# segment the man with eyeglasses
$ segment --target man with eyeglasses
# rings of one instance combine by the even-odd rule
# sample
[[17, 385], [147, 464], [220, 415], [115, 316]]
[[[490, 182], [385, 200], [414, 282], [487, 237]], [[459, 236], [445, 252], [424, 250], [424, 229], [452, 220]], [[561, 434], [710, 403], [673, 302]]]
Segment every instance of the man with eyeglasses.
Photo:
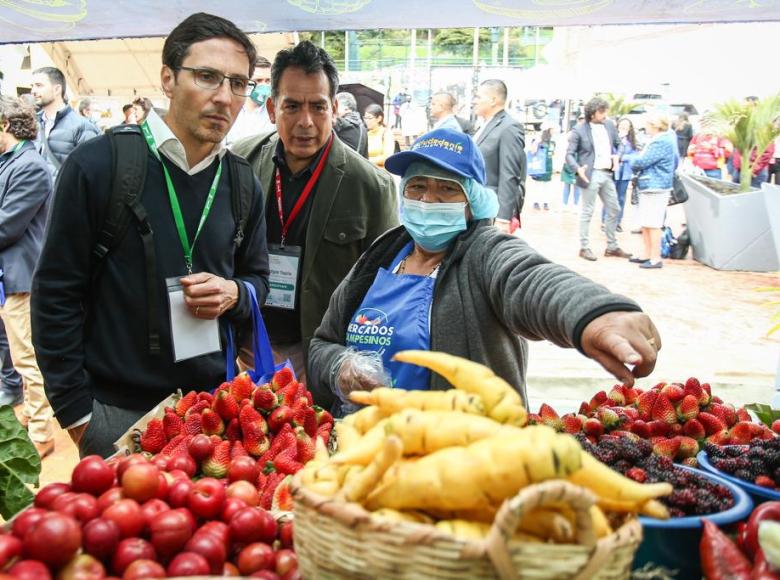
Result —
[[[78, 445], [81, 454], [111, 455], [113, 442], [139, 418], [177, 389], [211, 390], [225, 379], [225, 356], [221, 350], [230, 324], [249, 320], [252, 289], [261, 305], [266, 299], [269, 269], [261, 186], [246, 163], [225, 149], [224, 139], [255, 84], [251, 79], [257, 53], [250, 39], [232, 23], [220, 17], [201, 13], [188, 17], [173, 30], [164, 43], [161, 85], [170, 104], [163, 119], [152, 109], [140, 127], [126, 126], [81, 145], [62, 166], [48, 233], [33, 284], [33, 339], [47, 394], [60, 424]], [[124, 236], [108, 245], [108, 254], [98, 261], [111, 207], [114, 168], [123, 160], [113, 158], [111, 148], [133, 133], [142, 175], [122, 175], [125, 181], [138, 179], [143, 186], [135, 199], [122, 198], [132, 209]], [[236, 218], [235, 203], [247, 201], [245, 226]]]

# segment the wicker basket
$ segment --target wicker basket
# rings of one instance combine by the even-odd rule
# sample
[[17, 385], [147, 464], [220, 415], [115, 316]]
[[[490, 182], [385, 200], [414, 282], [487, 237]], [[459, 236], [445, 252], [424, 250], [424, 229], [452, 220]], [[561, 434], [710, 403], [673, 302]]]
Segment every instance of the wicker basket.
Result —
[[[458, 539], [430, 525], [383, 520], [372, 516], [359, 504], [338, 502], [315, 494], [303, 488], [296, 477], [292, 484], [295, 519], [295, 547], [302, 575], [308, 580], [335, 579], [503, 579], [621, 579], [629, 577], [633, 559], [642, 537], [641, 526], [636, 518], [629, 519], [611, 535], [596, 541], [589, 510], [596, 497], [567, 482], [556, 480], [527, 487], [502, 505], [487, 539], [481, 541]], [[511, 539], [522, 516], [533, 508], [561, 501], [569, 502], [577, 515], [577, 544], [526, 543]]]

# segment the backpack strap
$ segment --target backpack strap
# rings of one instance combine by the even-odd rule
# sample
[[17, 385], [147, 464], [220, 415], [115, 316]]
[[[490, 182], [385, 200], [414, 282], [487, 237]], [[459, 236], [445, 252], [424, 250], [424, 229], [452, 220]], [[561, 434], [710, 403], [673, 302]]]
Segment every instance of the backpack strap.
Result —
[[231, 185], [231, 202], [234, 221], [236, 225], [234, 244], [236, 249], [240, 248], [245, 235], [245, 230], [252, 204], [254, 191], [254, 174], [250, 165], [245, 159], [229, 152], [227, 154]]
[[130, 222], [134, 217], [143, 243], [146, 271], [146, 285], [147, 289], [149, 349], [152, 355], [160, 354], [159, 315], [159, 300], [156, 290], [156, 256], [154, 246], [153, 231], [148, 221], [148, 217], [140, 199], [146, 177], [148, 149], [140, 129], [137, 125], [122, 125], [109, 130], [108, 134], [112, 155], [112, 189], [104, 220], [92, 253], [93, 259], [92, 288], [95, 287], [105, 265], [106, 256], [119, 245], [126, 235]]

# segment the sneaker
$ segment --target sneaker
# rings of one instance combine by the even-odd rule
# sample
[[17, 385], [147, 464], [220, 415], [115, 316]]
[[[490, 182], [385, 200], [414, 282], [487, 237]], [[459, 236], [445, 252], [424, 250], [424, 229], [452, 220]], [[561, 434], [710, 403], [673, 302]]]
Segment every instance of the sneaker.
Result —
[[583, 248], [585, 249], [581, 249], [579, 253], [579, 257], [589, 261], [595, 261], [598, 259], [597, 258], [589, 248]]
[[647, 260], [647, 261], [639, 265], [639, 268], [646, 269], [658, 269], [663, 267], [663, 262], [659, 260], [658, 262], [654, 263], [653, 263], [649, 260]]
[[17, 391], [11, 391], [4, 388], [0, 388], [0, 406], [8, 405], [13, 407], [19, 405], [23, 403], [24, 397], [22, 388]]
[[543, 208], [545, 211], [549, 211], [550, 209], [549, 205], [546, 203], [543, 204]]
[[645, 259], [636, 257], [632, 257], [627, 260], [631, 263], [632, 263], [640, 264], [651, 261], [649, 259]]
[[533, 209], [538, 210], [540, 209], [540, 204], [535, 202], [533, 205]]
[[621, 248], [617, 247], [613, 249], [606, 249], [604, 253], [605, 258], [606, 257], [630, 258], [631, 258], [633, 254], [623, 251]]

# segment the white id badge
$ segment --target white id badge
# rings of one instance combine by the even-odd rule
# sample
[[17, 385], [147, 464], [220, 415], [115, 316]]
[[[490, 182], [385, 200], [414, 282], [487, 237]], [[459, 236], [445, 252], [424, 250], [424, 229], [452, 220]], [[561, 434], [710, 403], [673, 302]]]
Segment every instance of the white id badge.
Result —
[[269, 293], [266, 299], [265, 305], [294, 311], [296, 304], [296, 296], [301, 253], [301, 248], [297, 246], [282, 246], [278, 244], [268, 244], [270, 268], [269, 283]]
[[218, 319], [206, 320], [197, 318], [191, 313], [184, 300], [184, 293], [178, 277], [166, 279], [166, 283], [169, 301], [172, 343], [175, 363], [207, 354], [221, 351]]

